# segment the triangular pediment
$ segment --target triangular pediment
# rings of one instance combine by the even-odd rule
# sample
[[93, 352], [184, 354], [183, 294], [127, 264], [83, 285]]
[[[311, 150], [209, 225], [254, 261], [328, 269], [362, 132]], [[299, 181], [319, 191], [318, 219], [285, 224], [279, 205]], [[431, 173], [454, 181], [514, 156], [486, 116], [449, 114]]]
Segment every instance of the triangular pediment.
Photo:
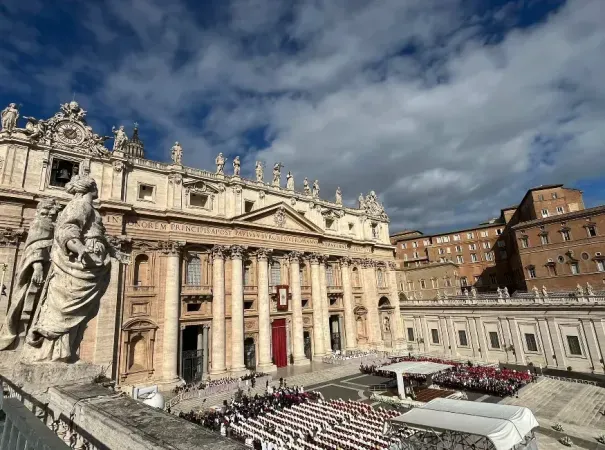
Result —
[[308, 232], [323, 234], [323, 230], [319, 227], [292, 208], [283, 202], [275, 204], [235, 217], [234, 221], [246, 222], [252, 224], [264, 226], [272, 228], [310, 233]]

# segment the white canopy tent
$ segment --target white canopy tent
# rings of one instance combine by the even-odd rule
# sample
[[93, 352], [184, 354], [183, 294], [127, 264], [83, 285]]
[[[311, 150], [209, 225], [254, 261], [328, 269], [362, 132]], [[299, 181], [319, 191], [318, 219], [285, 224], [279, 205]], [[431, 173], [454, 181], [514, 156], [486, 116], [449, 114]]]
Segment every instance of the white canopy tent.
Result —
[[453, 368], [454, 366], [452, 365], [437, 363], [426, 361], [404, 361], [379, 367], [378, 370], [395, 373], [397, 381], [399, 395], [402, 399], [406, 398], [405, 393], [405, 386], [403, 378], [403, 374], [416, 375], [422, 375], [427, 376]]
[[423, 442], [419, 448], [446, 449], [455, 449], [460, 450], [472, 446], [477, 449], [495, 448], [495, 450], [504, 450], [524, 448], [538, 448], [532, 431], [539, 425], [531, 410], [523, 407], [438, 398], [431, 401], [421, 407], [416, 408], [392, 420], [392, 425], [396, 427], [404, 426], [421, 431], [410, 441]]

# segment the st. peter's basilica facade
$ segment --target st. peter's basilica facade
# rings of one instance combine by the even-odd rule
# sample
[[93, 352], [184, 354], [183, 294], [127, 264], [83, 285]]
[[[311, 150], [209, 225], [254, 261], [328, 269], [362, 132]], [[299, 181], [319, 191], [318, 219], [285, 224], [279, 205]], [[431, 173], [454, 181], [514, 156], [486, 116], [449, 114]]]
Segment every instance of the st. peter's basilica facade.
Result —
[[[177, 142], [172, 149], [172, 163], [146, 160], [136, 125], [129, 138], [122, 127], [114, 130], [112, 152], [103, 144], [108, 138], [97, 135], [86, 122], [86, 112], [73, 101], [48, 120], [21, 118], [15, 105], [5, 108], [0, 143], [0, 267], [6, 294], [0, 297], [0, 319], [3, 323], [16, 282], [17, 268], [29, 227], [40, 201], [51, 198], [64, 205], [69, 198], [64, 186], [76, 174], [89, 174], [98, 183], [98, 207], [117, 257], [111, 266], [111, 283], [101, 300], [99, 312], [88, 324], [79, 352], [79, 359], [112, 367], [112, 374], [123, 383], [192, 379], [208, 374], [214, 377], [243, 373], [247, 368], [266, 372], [288, 365], [304, 365], [335, 350], [392, 349], [403, 345], [393, 249], [389, 241], [388, 217], [373, 192], [359, 198], [359, 208], [344, 207], [339, 188], [333, 201], [321, 200], [319, 182], [305, 179], [303, 192], [296, 191], [290, 171], [282, 184], [281, 163], [272, 167], [272, 174], [264, 174], [264, 165], [257, 161], [254, 181], [240, 177], [240, 160], [228, 161], [219, 154], [215, 171], [190, 168], [181, 164], [183, 149]], [[21, 316], [23, 332], [35, 309], [36, 288]], [[28, 121], [21, 129], [18, 119]]]

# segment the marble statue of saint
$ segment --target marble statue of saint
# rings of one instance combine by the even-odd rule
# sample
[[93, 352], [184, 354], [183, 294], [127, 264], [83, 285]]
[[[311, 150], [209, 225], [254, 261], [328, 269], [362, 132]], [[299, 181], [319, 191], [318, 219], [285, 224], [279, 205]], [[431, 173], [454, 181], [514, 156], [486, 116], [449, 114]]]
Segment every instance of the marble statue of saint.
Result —
[[29, 136], [32, 141], [37, 141], [41, 139], [45, 135], [47, 130], [47, 126], [46, 121], [37, 119], [33, 117], [24, 117], [27, 121], [25, 131]]
[[473, 285], [471, 288], [471, 296], [474, 298], [478, 297], [477, 296], [477, 291], [475, 287]]
[[390, 332], [390, 321], [389, 317], [384, 317], [384, 331], [389, 332]]
[[1, 120], [2, 130], [7, 132], [12, 133], [16, 127], [19, 116], [19, 112], [17, 107], [15, 103], [10, 103], [1, 113]]
[[117, 129], [114, 127], [112, 127], [112, 131], [114, 135], [114, 140], [113, 151], [122, 151], [125, 145], [128, 140], [128, 138], [124, 130], [124, 126], [122, 125]]
[[281, 178], [281, 168], [284, 166], [280, 163], [276, 163], [273, 168], [273, 176], [272, 185], [278, 187], [280, 186]]
[[27, 327], [36, 307], [36, 303], [50, 266], [51, 254], [51, 248], [53, 244], [54, 222], [60, 207], [56, 201], [51, 199], [43, 199], [38, 204], [36, 214], [30, 226], [18, 269], [15, 292], [11, 300], [10, 308], [7, 313], [5, 325], [0, 333], [0, 350], [6, 349], [13, 343], [20, 331], [20, 323], [24, 322]]
[[216, 157], [215, 162], [217, 167], [216, 174], [219, 174], [224, 175], [224, 167], [226, 162], [226, 158], [224, 158], [222, 152]]
[[318, 180], [315, 180], [312, 187], [312, 196], [316, 198], [320, 197], [319, 196], [320, 189]]
[[287, 182], [286, 186], [288, 190], [294, 190], [294, 179], [292, 174], [291, 173], [289, 170], [286, 176]]
[[360, 193], [360, 195], [358, 199], [359, 207], [359, 209], [364, 209], [365, 207], [365, 200], [363, 194], [364, 193]]
[[255, 171], [256, 177], [256, 181], [259, 182], [263, 182], [264, 175], [264, 171], [263, 164], [261, 161], [256, 161]]
[[503, 297], [503, 293], [501, 289], [498, 286], [497, 288], [497, 292], [498, 298], [502, 299], [501, 298]]
[[178, 140], [171, 149], [171, 157], [174, 164], [181, 165], [182, 163], [182, 159], [183, 151], [182, 147], [179, 143]]
[[539, 298], [539, 291], [537, 287], [535, 285], [532, 289], [532, 291], [535, 297], [538, 298]]
[[40, 299], [33, 323], [27, 334], [24, 358], [36, 361], [60, 361], [69, 362], [76, 359], [77, 351], [87, 324], [99, 312], [100, 301], [106, 290], [110, 280], [110, 247], [106, 239], [105, 230], [100, 213], [93, 207], [93, 200], [99, 196], [96, 181], [87, 175], [76, 175], [65, 187], [67, 193], [74, 196], [58, 216], [55, 227], [51, 253], [51, 266]]
[[576, 295], [579, 297], [583, 296], [584, 293], [581, 285], [578, 283], [576, 287]]
[[336, 204], [341, 205], [342, 205], [343, 201], [342, 200], [342, 194], [340, 186], [339, 188], [338, 186], [335, 195], [335, 200]]
[[510, 298], [510, 295], [507, 287], [505, 286], [503, 289], [503, 291], [505, 298]]
[[543, 297], [546, 298], [548, 297], [548, 293], [546, 288], [543, 284], [542, 288], [541, 292], [542, 292]]
[[586, 291], [587, 295], [592, 296], [596, 295], [595, 294], [594, 290], [591, 284], [587, 282], [586, 287]]
[[233, 175], [236, 176], [240, 176], [241, 166], [240, 160], [239, 156], [236, 156], [233, 161]]
[[311, 194], [311, 191], [309, 186], [309, 182], [307, 177], [305, 177], [303, 183], [303, 188], [304, 194], [309, 195]]

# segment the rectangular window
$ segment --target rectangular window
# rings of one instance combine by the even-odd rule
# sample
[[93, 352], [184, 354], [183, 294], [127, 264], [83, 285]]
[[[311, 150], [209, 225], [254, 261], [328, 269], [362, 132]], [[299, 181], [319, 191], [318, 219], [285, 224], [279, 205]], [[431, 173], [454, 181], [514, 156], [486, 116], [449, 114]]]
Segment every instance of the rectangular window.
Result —
[[472, 232], [468, 232], [466, 236], [467, 236], [467, 239], [470, 239], [474, 238], [474, 233]]
[[554, 192], [550, 195], [552, 195], [552, 199], [557, 199], [558, 197], [557, 193], [555, 192]]
[[[335, 221], [334, 220], [329, 218], [325, 218], [325, 228], [329, 230], [330, 230], [334, 229], [334, 225]], [[373, 235], [375, 238], [374, 232]]]
[[497, 276], [494, 274], [490, 274], [490, 282], [492, 285], [496, 285], [497, 283]]
[[413, 342], [415, 339], [414, 333], [414, 329], [410, 327], [407, 328], [407, 333], [408, 341]]
[[407, 282], [408, 286], [408, 290], [411, 291], [414, 289], [414, 285], [413, 281], [409, 281]]
[[446, 243], [446, 242], [450, 242], [450, 237], [448, 236], [444, 236], [443, 238], [443, 242]]
[[543, 194], [539, 194], [538, 196], [538, 200], [540, 201], [544, 201], [544, 197]]
[[528, 248], [529, 246], [529, 242], [528, 237], [522, 237], [521, 240], [522, 248]]
[[415, 241], [412, 243], [412, 247], [414, 248], [418, 248], [418, 243], [419, 242]]
[[555, 276], [557, 275], [556, 266], [553, 264], [547, 266], [549, 276]]
[[563, 240], [564, 241], [566, 242], [571, 240], [570, 232], [566, 230], [565, 230], [561, 232]]
[[461, 280], [461, 286], [464, 287], [468, 286], [468, 282], [467, 277], [463, 276], [460, 280]]
[[466, 332], [465, 330], [458, 330], [459, 344], [461, 346], [466, 347], [468, 346], [468, 342]]
[[462, 252], [462, 247], [459, 245], [457, 245], [456, 248], [456, 252]]
[[462, 264], [464, 263], [463, 256], [461, 255], [457, 255], [456, 258], [456, 260], [458, 264]]
[[70, 181], [73, 176], [78, 174], [80, 164], [72, 161], [53, 158], [52, 162], [50, 180], [49, 185], [57, 187], [64, 187]]
[[446, 287], [451, 287], [451, 280], [448, 276], [446, 279], [445, 277], [445, 283]]
[[556, 211], [557, 209], [557, 214], [563, 214], [564, 212], [564, 207], [560, 206], [557, 206]]
[[455, 234], [454, 236], [453, 234], [453, 240], [456, 241], [460, 241], [460, 236], [459, 234]]
[[425, 246], [429, 246], [430, 245], [430, 241], [427, 239], [423, 241], [423, 245]]
[[478, 262], [477, 254], [473, 253], [469, 256], [471, 256], [471, 262]]
[[597, 236], [596, 227], [594, 226], [588, 226], [586, 227], [587, 231], [589, 237], [593, 237]]
[[354, 223], [348, 223], [348, 230], [350, 233], [354, 233]]
[[602, 260], [598, 260], [596, 263], [597, 267], [597, 271], [601, 272], [605, 272], [605, 262]]
[[432, 288], [437, 288], [438, 286], [438, 281], [434, 278], [432, 279], [431, 280]]
[[485, 241], [484, 243], [483, 241], [483, 248], [485, 249], [489, 249], [491, 247], [489, 242]]
[[493, 253], [491, 252], [486, 252], [485, 255], [485, 259], [488, 261], [493, 261], [494, 257], [493, 258]]
[[422, 289], [426, 289], [426, 283], [424, 279], [422, 280], [420, 280], [420, 284]]
[[487, 237], [488, 235], [488, 231], [481, 231], [480, 235], [482, 236], [480, 237]]
[[245, 200], [244, 203], [244, 212], [247, 213], [251, 212], [253, 210], [254, 206], [254, 201]]
[[443, 238], [441, 237], [437, 237], [436, 240], [437, 243], [441, 243], [443, 242]]
[[498, 349], [500, 348], [499, 337], [497, 332], [489, 332], [490, 344], [492, 349]]
[[570, 265], [571, 273], [574, 274], [578, 274], [580, 273], [579, 264], [575, 262], [572, 262]]
[[441, 255], [445, 254], [445, 252], [444, 248], [439, 248], [438, 254], [439, 253]]
[[415, 251], [413, 254], [414, 258], [417, 259], [419, 258], [419, 253]]
[[208, 208], [208, 204], [209, 200], [208, 195], [195, 193], [190, 193], [189, 202], [192, 207], [204, 208]]
[[550, 243], [549, 242], [548, 235], [546, 234], [542, 234], [541, 236], [540, 234], [541, 243], [542, 245], [546, 245]]
[[567, 336], [567, 340], [569, 348], [569, 351], [571, 355], [582, 355], [582, 352], [580, 344], [579, 337], [577, 336]]
[[407, 243], [402, 243], [401, 246], [402, 249], [406, 249], [407, 247]]
[[531, 279], [536, 278], [536, 272], [534, 267], [530, 267], [526, 270], [528, 270], [528, 277]]
[[446, 253], [451, 254], [451, 248], [449, 247], [446, 248]]
[[525, 338], [526, 342], [527, 350], [531, 352], [537, 352], [538, 350], [537, 342], [534, 334], [529, 333], [525, 333]]
[[139, 186], [138, 199], [144, 201], [148, 201], [152, 202], [153, 200], [154, 187], [149, 185], [140, 184]]
[[439, 334], [437, 329], [431, 329], [432, 341], [435, 344], [439, 344]]
[[469, 250], [476, 250], [476, 245], [474, 243], [470, 243], [472, 244], [469, 244]]
[[496, 233], [497, 235], [501, 235], [502, 233], [502, 229], [498, 228], [497, 230], [496, 228]]

